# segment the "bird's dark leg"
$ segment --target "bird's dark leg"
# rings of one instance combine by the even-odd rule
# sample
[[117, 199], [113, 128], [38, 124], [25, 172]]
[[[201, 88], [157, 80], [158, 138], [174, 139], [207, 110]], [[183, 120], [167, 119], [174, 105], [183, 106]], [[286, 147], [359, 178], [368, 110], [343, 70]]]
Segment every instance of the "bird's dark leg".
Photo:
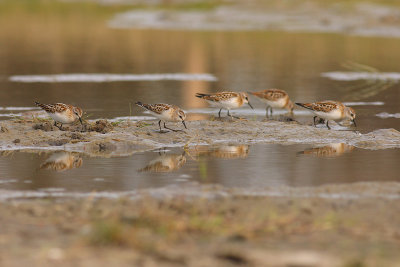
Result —
[[227, 108], [228, 113], [227, 111], [227, 116], [228, 116], [232, 118], [241, 119], [240, 117], [237, 117], [230, 114], [230, 110], [228, 109]]
[[222, 108], [221, 108], [218, 113], [220, 119], [221, 115]]
[[328, 124], [329, 120], [326, 120], [326, 125], [329, 130], [331, 130], [331, 129]]
[[54, 126], [55, 126], [60, 130], [62, 131], [62, 125], [64, 124], [60, 123], [60, 126], [58, 125], [56, 121], [54, 122]]
[[62, 123], [61, 126], [58, 126], [57, 122], [55, 120], [54, 122], [54, 126], [55, 126], [60, 130], [62, 130]]
[[314, 116], [313, 119], [313, 124], [315, 128], [316, 126], [316, 124], [315, 120], [317, 117], [318, 116]]
[[161, 121], [160, 119], [158, 123], [159, 125], [160, 132], [162, 132], [161, 125]]
[[270, 112], [271, 110], [270, 114], [272, 118], [273, 113], [273, 109], [274, 108], [270, 107]]
[[184, 131], [179, 129], [174, 129], [167, 127], [166, 126], [165, 121], [164, 124], [164, 128], [175, 132], [180, 131]]

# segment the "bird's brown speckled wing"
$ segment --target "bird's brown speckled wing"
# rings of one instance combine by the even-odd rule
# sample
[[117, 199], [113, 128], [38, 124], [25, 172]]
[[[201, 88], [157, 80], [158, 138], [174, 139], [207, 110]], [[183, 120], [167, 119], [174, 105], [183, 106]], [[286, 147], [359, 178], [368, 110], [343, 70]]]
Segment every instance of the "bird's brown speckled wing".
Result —
[[287, 96], [287, 93], [285, 91], [278, 89], [268, 89], [258, 92], [252, 92], [252, 94], [260, 98], [263, 98], [271, 101], [275, 101], [285, 97]]
[[143, 107], [157, 114], [161, 114], [163, 112], [168, 110], [174, 106], [168, 104], [164, 104], [160, 103], [161, 104], [142, 104], [142, 108]]
[[197, 93], [196, 96], [197, 97], [207, 100], [217, 102], [228, 100], [232, 98], [240, 96], [238, 95], [240, 94], [233, 92], [219, 92], [221, 93], [209, 94], [205, 94]]
[[322, 101], [324, 102], [306, 103], [300, 105], [304, 107], [315, 111], [325, 112], [329, 112], [338, 108], [342, 105], [340, 102], [332, 101]]
[[67, 110], [72, 108], [72, 106], [65, 104], [61, 103], [51, 104], [43, 104], [36, 102], [35, 103], [35, 104], [44, 110], [49, 113], [53, 113], [57, 112], [61, 113]]

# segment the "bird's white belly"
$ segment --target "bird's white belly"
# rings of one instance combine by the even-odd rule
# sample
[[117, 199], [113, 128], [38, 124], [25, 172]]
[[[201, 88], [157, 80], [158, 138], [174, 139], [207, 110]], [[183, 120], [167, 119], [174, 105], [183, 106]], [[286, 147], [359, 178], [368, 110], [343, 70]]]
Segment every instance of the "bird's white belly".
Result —
[[210, 105], [214, 107], [230, 109], [239, 108], [239, 101], [238, 103], [237, 98], [232, 98], [232, 99], [216, 102], [207, 100], [207, 101]]
[[171, 112], [168, 110], [161, 113], [162, 114], [155, 113], [150, 111], [151, 114], [157, 118], [164, 121], [176, 121], [173, 117], [172, 115], [171, 117]]
[[326, 112], [314, 111], [315, 114], [319, 117], [324, 118], [322, 119], [333, 120], [341, 120], [342, 118], [342, 114], [339, 109], [337, 109], [327, 113]]
[[261, 99], [261, 101], [265, 103], [271, 107], [274, 108], [284, 108], [285, 104], [286, 104], [286, 100], [283, 98], [280, 99], [276, 101], [272, 101], [265, 99]]
[[60, 113], [56, 112], [54, 113], [48, 113], [51, 118], [57, 122], [59, 122], [63, 124], [67, 124], [75, 122], [76, 120], [75, 116], [69, 116], [65, 113]]

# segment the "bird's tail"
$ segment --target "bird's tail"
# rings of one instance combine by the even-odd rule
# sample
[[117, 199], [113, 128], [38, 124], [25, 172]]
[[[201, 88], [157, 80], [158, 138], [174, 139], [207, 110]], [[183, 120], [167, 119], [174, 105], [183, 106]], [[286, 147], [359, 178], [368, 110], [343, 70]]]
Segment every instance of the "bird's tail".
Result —
[[51, 111], [51, 110], [53, 106], [48, 104], [43, 104], [36, 101], [35, 100], [35, 104], [39, 107], [46, 111]]
[[135, 103], [137, 105], [143, 108], [148, 109], [149, 109], [149, 105], [147, 104], [142, 103], [142, 102], [139, 101]]
[[307, 109], [312, 109], [312, 104], [308, 103], [294, 103], [297, 105]]
[[209, 94], [198, 93], [197, 92], [195, 96], [199, 98], [203, 98], [207, 96], [209, 96]]

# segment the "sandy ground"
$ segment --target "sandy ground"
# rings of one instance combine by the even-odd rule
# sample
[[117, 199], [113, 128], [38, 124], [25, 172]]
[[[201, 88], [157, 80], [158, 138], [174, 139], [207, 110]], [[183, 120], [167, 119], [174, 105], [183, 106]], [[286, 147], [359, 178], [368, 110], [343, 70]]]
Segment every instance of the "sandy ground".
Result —
[[[400, 198], [369, 197], [347, 198], [312, 196], [307, 197], [287, 196], [278, 197], [264, 196], [253, 196], [226, 191], [216, 186], [197, 188], [198, 196], [177, 193], [169, 198], [156, 198], [144, 190], [140, 198], [123, 197], [115, 199], [90, 197], [74, 199], [50, 198], [8, 201], [0, 203], [0, 265], [5, 266], [204, 266], [399, 266], [400, 258]], [[397, 183], [377, 184], [346, 185], [348, 191], [374, 190], [376, 186], [387, 189], [399, 197], [400, 187]], [[334, 187], [324, 186], [316, 189], [322, 192], [341, 192], [344, 186]], [[298, 192], [310, 192], [315, 190], [303, 188]]]

